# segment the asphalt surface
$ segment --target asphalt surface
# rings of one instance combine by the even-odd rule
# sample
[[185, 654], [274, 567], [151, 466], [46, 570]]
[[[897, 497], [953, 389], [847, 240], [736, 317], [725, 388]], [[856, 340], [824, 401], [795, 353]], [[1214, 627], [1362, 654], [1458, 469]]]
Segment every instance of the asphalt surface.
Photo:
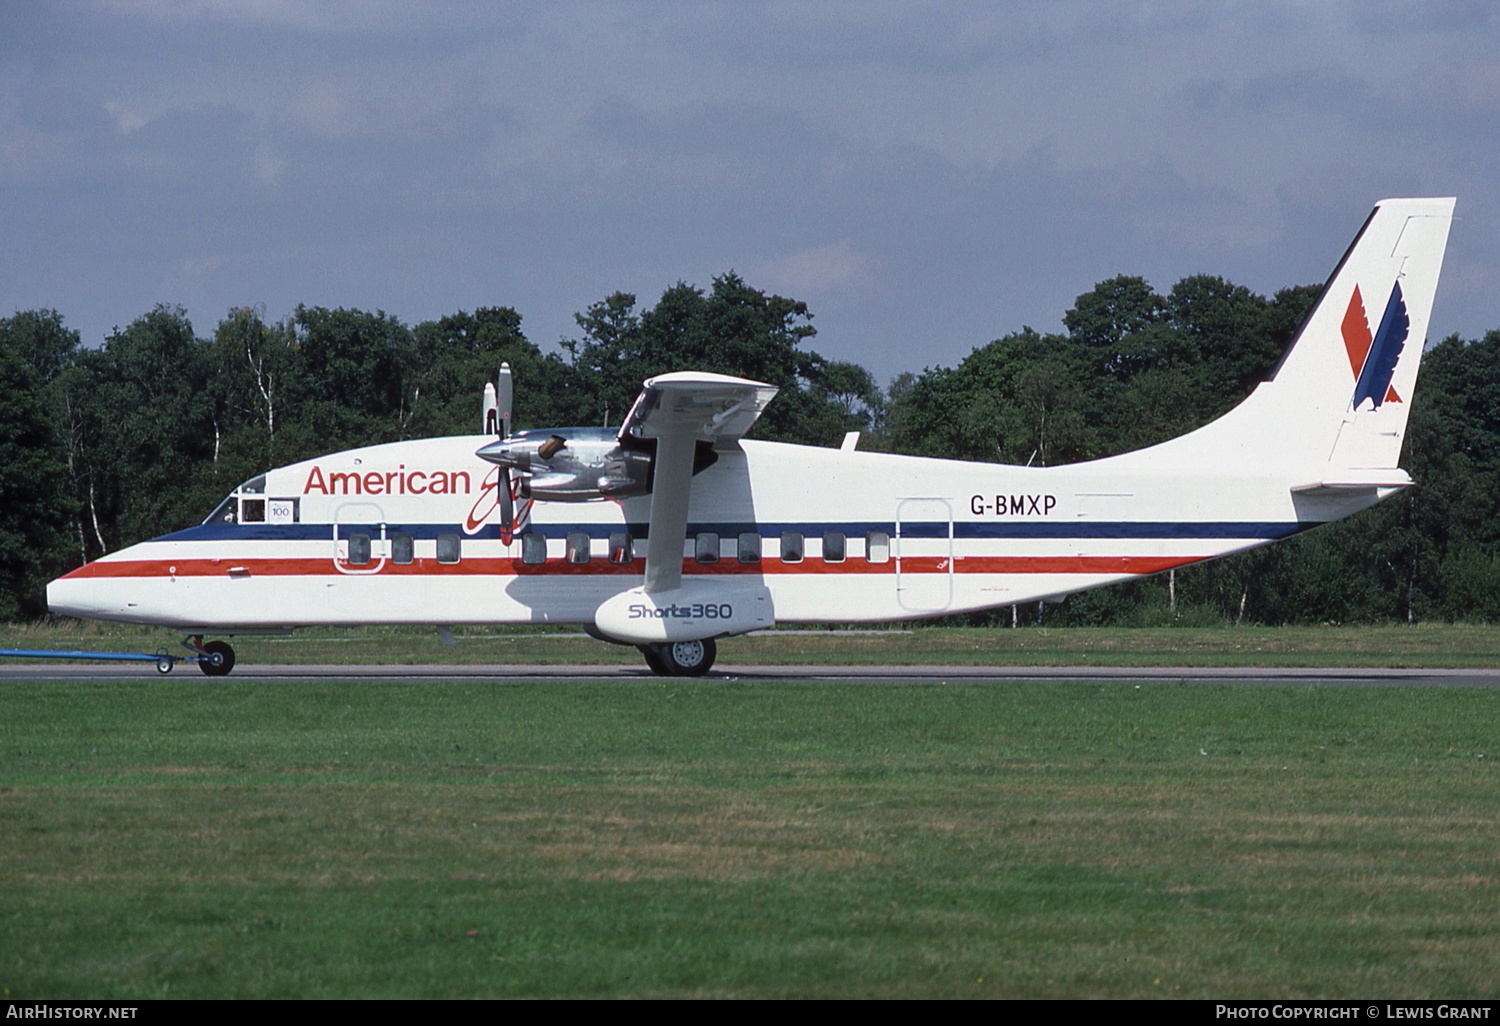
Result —
[[[1290, 684], [1323, 686], [1500, 687], [1500, 668], [1486, 669], [1091, 667], [853, 666], [760, 666], [721, 664], [703, 679], [709, 681], [822, 682], [881, 684], [994, 684], [1055, 681], [1092, 681], [1126, 683], [1171, 683], [1238, 686]], [[228, 686], [240, 681], [350, 681], [389, 682], [542, 681], [559, 683], [656, 679], [645, 666], [473, 665], [297, 665], [239, 664], [229, 677], [207, 678], [191, 663], [179, 663], [169, 675], [160, 675], [150, 663], [6, 662], [0, 663], [0, 682], [47, 680], [85, 682], [131, 679], [176, 679]]]

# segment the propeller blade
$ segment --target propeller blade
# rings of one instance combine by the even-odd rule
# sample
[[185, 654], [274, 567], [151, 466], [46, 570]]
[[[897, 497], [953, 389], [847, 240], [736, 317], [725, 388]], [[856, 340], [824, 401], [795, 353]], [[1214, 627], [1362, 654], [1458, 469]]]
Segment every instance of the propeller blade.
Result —
[[501, 438], [509, 438], [512, 418], [513, 398], [513, 386], [511, 369], [508, 362], [503, 362], [500, 367], [497, 391], [498, 425]]
[[508, 538], [513, 529], [514, 521], [514, 508], [510, 467], [502, 465], [500, 469], [499, 490], [499, 501], [502, 518], [502, 533]]

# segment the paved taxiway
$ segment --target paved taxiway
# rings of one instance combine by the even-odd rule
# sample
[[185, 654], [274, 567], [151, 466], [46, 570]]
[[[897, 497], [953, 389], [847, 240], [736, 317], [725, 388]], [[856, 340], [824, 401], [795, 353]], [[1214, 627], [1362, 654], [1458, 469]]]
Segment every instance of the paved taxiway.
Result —
[[[1091, 681], [1125, 683], [1172, 683], [1212, 685], [1418, 686], [1500, 687], [1500, 669], [1279, 668], [1079, 667], [824, 666], [755, 666], [723, 664], [702, 680], [711, 681], [795, 681], [860, 683], [993, 684], [1052, 681]], [[179, 664], [170, 675], [159, 675], [151, 664], [73, 664], [59, 663], [0, 663], [0, 681], [53, 680], [84, 682], [129, 679], [177, 679], [227, 687], [242, 681], [345, 681], [394, 682], [531, 681], [566, 682], [656, 679], [644, 666], [471, 665], [364, 665], [356, 666], [240, 664], [228, 678], [206, 678], [192, 664]]]

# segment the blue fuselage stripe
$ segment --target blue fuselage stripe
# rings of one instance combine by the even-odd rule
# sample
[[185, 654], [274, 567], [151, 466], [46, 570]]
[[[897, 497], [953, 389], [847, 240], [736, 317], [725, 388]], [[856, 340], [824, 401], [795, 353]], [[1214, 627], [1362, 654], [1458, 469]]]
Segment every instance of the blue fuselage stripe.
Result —
[[[1004, 523], [980, 522], [902, 522], [898, 534], [911, 538], [949, 538], [962, 539], [1244, 539], [1269, 540], [1287, 537], [1320, 524], [1313, 522], [1049, 522], [1020, 521]], [[331, 539], [332, 524], [204, 524], [160, 537], [156, 541], [282, 541]], [[771, 538], [791, 532], [814, 538], [833, 531], [857, 538], [875, 531], [897, 536], [895, 522], [749, 522], [689, 523], [688, 535], [713, 532], [727, 539], [748, 532]], [[561, 539], [570, 533], [583, 532], [596, 539], [607, 539], [611, 533], [626, 529], [636, 540], [650, 537], [646, 522], [621, 525], [585, 524], [531, 524], [525, 529], [552, 539]], [[339, 524], [341, 537], [356, 532], [395, 534], [406, 533], [417, 539], [433, 539], [440, 533], [462, 533], [458, 524], [385, 524]], [[500, 539], [500, 527], [487, 524], [469, 538]]]

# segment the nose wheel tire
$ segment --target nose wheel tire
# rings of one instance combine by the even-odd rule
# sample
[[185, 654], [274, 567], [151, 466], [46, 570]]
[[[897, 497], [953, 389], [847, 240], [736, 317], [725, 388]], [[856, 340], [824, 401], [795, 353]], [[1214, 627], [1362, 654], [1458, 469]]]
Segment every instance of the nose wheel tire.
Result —
[[658, 675], [691, 677], [705, 675], [713, 665], [716, 655], [716, 644], [712, 639], [645, 646], [639, 647], [649, 667]]
[[198, 663], [200, 670], [206, 675], [215, 677], [228, 675], [235, 664], [235, 654], [231, 645], [222, 641], [212, 641], [202, 645], [202, 657]]

